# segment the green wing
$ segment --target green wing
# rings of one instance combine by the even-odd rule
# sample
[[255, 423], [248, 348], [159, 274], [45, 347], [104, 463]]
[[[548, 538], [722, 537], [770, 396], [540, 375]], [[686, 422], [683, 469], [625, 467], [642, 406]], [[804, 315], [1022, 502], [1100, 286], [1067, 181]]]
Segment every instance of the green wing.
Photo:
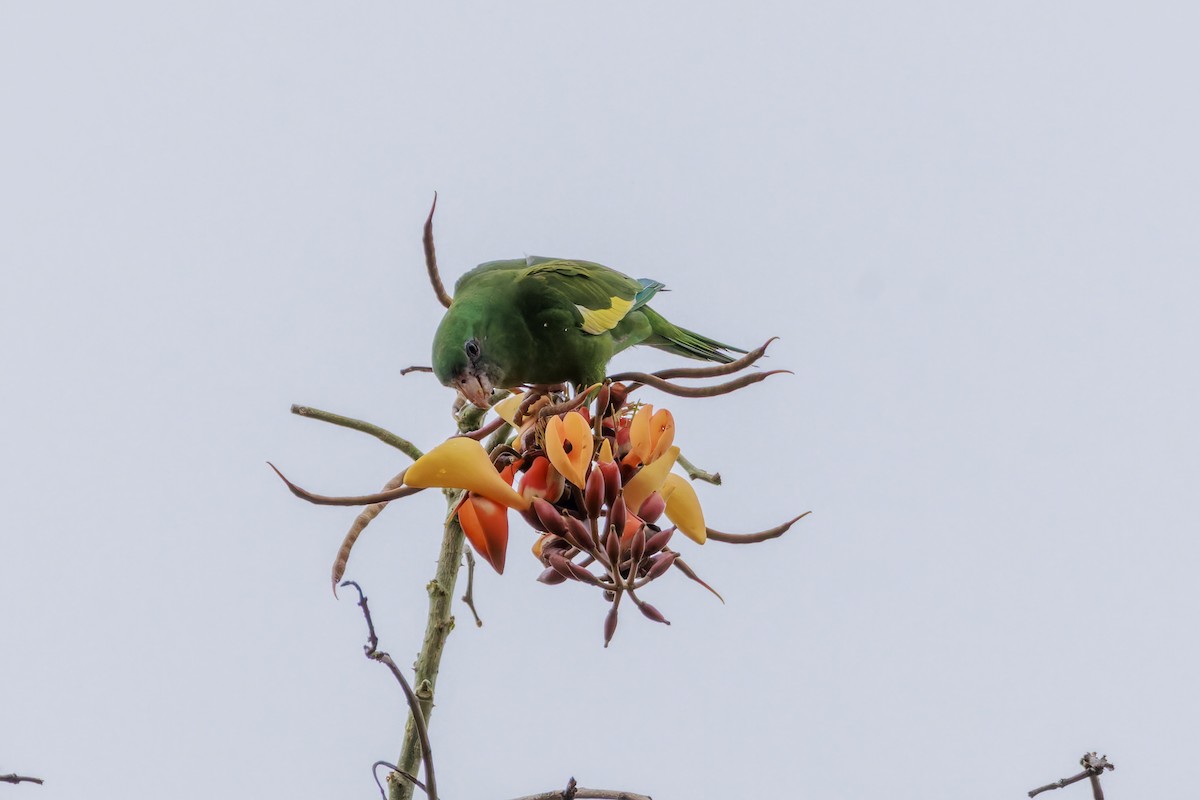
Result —
[[598, 335], [613, 330], [632, 312], [642, 307], [663, 285], [657, 281], [633, 279], [617, 271], [596, 263], [585, 261], [531, 257], [519, 279], [534, 281], [561, 297], [573, 308], [580, 326], [586, 334]]

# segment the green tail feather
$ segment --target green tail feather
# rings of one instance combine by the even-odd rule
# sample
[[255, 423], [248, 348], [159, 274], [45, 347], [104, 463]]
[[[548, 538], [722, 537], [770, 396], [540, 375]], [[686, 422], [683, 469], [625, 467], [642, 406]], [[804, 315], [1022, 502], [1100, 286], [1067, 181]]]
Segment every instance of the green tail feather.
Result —
[[736, 359], [728, 353], [746, 353], [747, 351], [717, 341], [673, 324], [647, 306], [643, 306], [641, 310], [650, 323], [652, 334], [641, 343], [679, 355], [692, 358], [723, 363], [728, 363]]

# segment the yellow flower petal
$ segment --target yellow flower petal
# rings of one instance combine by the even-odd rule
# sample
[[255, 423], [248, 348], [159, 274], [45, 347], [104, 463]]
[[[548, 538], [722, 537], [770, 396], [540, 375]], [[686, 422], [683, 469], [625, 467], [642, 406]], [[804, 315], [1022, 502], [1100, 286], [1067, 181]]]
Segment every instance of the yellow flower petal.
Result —
[[456, 437], [447, 440], [428, 452], [409, 467], [405, 474], [405, 484], [417, 488], [455, 488], [464, 489], [509, 507], [524, 510], [528, 508], [529, 501], [516, 492], [497, 472], [482, 445], [473, 439], [462, 437]]
[[660, 492], [666, 503], [665, 515], [676, 525], [678, 530], [697, 543], [704, 544], [707, 537], [707, 530], [702, 508], [693, 486], [682, 476], [672, 473], [666, 477]]
[[[544, 441], [545, 451], [552, 465], [568, 480], [581, 489], [585, 486], [586, 472], [594, 451], [594, 444], [591, 427], [583, 416], [573, 410], [562, 417], [551, 417], [547, 424]], [[570, 453], [566, 449], [565, 444], [571, 444]]]
[[623, 494], [627, 507], [632, 510], [639, 509], [648, 496], [655, 491], [659, 490], [674, 464], [680, 453], [680, 448], [672, 446], [657, 460], [644, 467], [629, 481], [625, 484]]
[[498, 415], [510, 425], [515, 427], [515, 415], [520, 405], [525, 398], [524, 394], [517, 393], [511, 395], [495, 405], [494, 409]]
[[601, 463], [612, 463], [614, 460], [609, 438], [604, 438], [599, 453], [596, 460]]

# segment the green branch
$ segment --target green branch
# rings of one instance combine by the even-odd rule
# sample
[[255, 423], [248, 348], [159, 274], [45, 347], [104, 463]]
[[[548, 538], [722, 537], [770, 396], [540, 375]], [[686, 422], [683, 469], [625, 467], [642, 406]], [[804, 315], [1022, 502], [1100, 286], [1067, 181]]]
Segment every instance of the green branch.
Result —
[[[441, 660], [447, 638], [456, 623], [451, 612], [457, 579], [463, 555], [464, 535], [456, 517], [451, 515], [461, 493], [457, 491], [446, 490], [448, 515], [444, 528], [435, 577], [427, 586], [429, 597], [429, 609], [424, 640], [415, 665], [415, 691], [427, 726], [434, 704], [434, 693]], [[416, 775], [421, 761], [421, 749], [415, 723], [410, 713], [400, 755], [396, 765], [401, 771]], [[469, 405], [460, 410], [457, 421], [459, 433], [468, 433], [478, 429], [486, 412]], [[389, 800], [412, 800], [413, 786], [393, 772], [389, 777]]]
[[419, 459], [423, 454], [421, 450], [407, 440], [379, 426], [364, 421], [342, 416], [318, 409], [293, 404], [290, 409], [292, 413], [301, 416], [319, 420], [366, 433], [403, 452], [414, 460]]

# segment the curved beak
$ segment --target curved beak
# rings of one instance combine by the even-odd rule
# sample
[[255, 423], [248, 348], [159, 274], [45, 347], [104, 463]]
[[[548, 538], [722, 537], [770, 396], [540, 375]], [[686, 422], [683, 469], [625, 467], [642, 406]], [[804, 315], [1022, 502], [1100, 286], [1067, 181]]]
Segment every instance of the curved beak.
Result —
[[454, 384], [467, 400], [477, 407], [486, 410], [490, 404], [490, 400], [493, 390], [493, 385], [486, 375], [474, 373], [467, 373], [455, 379]]

